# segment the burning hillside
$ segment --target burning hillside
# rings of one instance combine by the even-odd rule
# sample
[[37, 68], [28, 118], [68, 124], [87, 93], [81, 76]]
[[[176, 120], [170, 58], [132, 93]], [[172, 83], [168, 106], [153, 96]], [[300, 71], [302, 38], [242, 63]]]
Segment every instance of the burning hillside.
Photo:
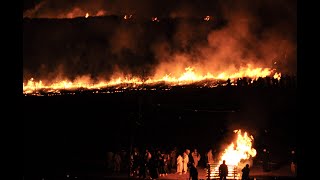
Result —
[[[175, 76], [171, 74], [166, 74], [163, 76], [155, 76], [151, 78], [146, 78], [132, 77], [116, 77], [108, 81], [103, 80], [99, 81], [94, 81], [88, 77], [84, 76], [76, 79], [74, 81], [66, 80], [59, 80], [54, 82], [44, 83], [40, 80], [36, 81], [32, 78], [25, 84], [23, 84], [23, 91], [25, 94], [34, 93], [35, 91], [58, 92], [61, 90], [73, 90], [81, 88], [86, 89], [101, 89], [111, 87], [118, 89], [123, 85], [131, 86], [134, 87], [142, 85], [155, 85], [160, 83], [164, 83], [171, 86], [194, 84], [198, 84], [198, 86], [202, 86], [213, 87], [217, 86], [219, 80], [220, 81], [225, 82], [221, 85], [227, 85], [229, 79], [231, 84], [233, 85], [237, 79], [245, 77], [251, 79], [249, 83], [251, 83], [261, 77], [271, 76], [278, 81], [280, 80], [281, 74], [276, 72], [275, 69], [265, 68], [252, 68], [249, 64], [246, 68], [242, 68], [237, 72], [229, 73], [225, 72], [215, 75], [210, 73], [202, 74], [195, 72], [193, 68], [189, 67], [185, 68], [185, 72], [179, 76]], [[207, 83], [211, 81], [211, 86]]]
[[[50, 92], [60, 92], [64, 90], [74, 90], [78, 89], [97, 90], [108, 88], [118, 89], [128, 88], [139, 89], [143, 86], [156, 86], [161, 83], [170, 86], [177, 86], [195, 84], [200, 87], [213, 87], [229, 84], [234, 85], [238, 79], [248, 78], [248, 83], [252, 83], [259, 78], [270, 77], [278, 82], [283, 74], [296, 74], [296, 32], [294, 28], [295, 18], [294, 11], [284, 11], [283, 7], [288, 8], [287, 3], [280, 3], [276, 6], [266, 3], [251, 3], [246, 6], [242, 2], [221, 4], [216, 2], [216, 8], [212, 9], [191, 10], [188, 4], [177, 4], [168, 8], [168, 4], [146, 1], [137, 7], [129, 1], [120, 4], [101, 1], [94, 2], [89, 1], [69, 3], [57, 1], [44, 0], [32, 8], [25, 10], [24, 17], [29, 19], [24, 19], [23, 46], [23, 93], [27, 94], [39, 91]], [[255, 9], [264, 7], [264, 14], [271, 15], [264, 17]], [[144, 21], [138, 21], [139, 17], [144, 17]], [[280, 17], [288, 17], [282, 22]], [[167, 7], [166, 11], [158, 7]], [[94, 16], [105, 16], [98, 19]], [[183, 17], [198, 17], [193, 19]], [[118, 16], [109, 16], [116, 13]]]

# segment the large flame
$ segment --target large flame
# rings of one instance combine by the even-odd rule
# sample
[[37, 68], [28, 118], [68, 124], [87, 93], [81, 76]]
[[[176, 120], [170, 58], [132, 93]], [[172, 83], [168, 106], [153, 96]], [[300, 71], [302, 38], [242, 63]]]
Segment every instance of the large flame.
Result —
[[242, 67], [237, 71], [228, 71], [217, 73], [209, 73], [211, 72], [204, 73], [201, 71], [196, 71], [194, 67], [186, 67], [184, 72], [180, 74], [170, 73], [158, 73], [152, 77], [143, 78], [132, 76], [114, 76], [109, 80], [103, 80], [96, 82], [85, 76], [76, 78], [75, 80], [71, 81], [67, 79], [57, 79], [59, 80], [48, 82], [47, 79], [45, 84], [43, 80], [36, 81], [32, 78], [25, 84], [23, 82], [23, 92], [26, 94], [31, 93], [38, 90], [45, 90], [49, 92], [66, 89], [75, 89], [79, 88], [92, 89], [97, 89], [124, 84], [140, 85], [145, 84], [153, 84], [163, 82], [173, 86], [178, 85], [184, 85], [202, 81], [207, 80], [222, 80], [226, 81], [228, 79], [232, 80], [233, 83], [235, 79], [246, 77], [253, 79], [256, 79], [260, 77], [272, 76], [273, 74], [273, 78], [280, 80], [281, 74], [276, 72], [275, 73], [275, 69], [265, 68], [253, 68], [250, 64], [246, 67]]
[[211, 164], [212, 169], [210, 169], [210, 179], [215, 179], [219, 177], [219, 168], [220, 164], [222, 164], [224, 159], [228, 167], [228, 177], [235, 179], [240, 179], [240, 172], [242, 167], [239, 167], [239, 166], [243, 160], [244, 161], [248, 160], [253, 157], [255, 157], [257, 153], [255, 149], [252, 146], [252, 142], [254, 139], [252, 135], [248, 135], [247, 131], [242, 134], [241, 130], [234, 130], [234, 131], [237, 135], [236, 139], [224, 150], [222, 154], [219, 158], [219, 163]]
[[252, 147], [252, 142], [254, 139], [252, 135], [249, 136], [247, 132], [244, 132], [244, 134], [241, 133], [241, 130], [234, 130], [235, 133], [237, 133], [237, 137], [234, 143], [233, 141], [224, 151], [220, 158], [219, 163], [220, 165], [224, 159], [226, 162], [226, 164], [231, 165], [237, 166], [240, 162], [242, 160], [247, 160], [252, 157], [255, 157], [257, 153], [255, 149], [253, 148]]

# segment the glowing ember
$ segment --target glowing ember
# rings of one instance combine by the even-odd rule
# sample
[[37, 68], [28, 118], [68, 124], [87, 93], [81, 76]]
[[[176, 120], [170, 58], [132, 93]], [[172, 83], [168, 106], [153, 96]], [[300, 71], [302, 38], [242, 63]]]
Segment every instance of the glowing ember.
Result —
[[89, 17], [89, 13], [86, 13], [85, 18], [88, 18]]
[[[208, 72], [204, 73], [201, 71], [197, 72], [194, 67], [189, 67], [185, 68], [185, 71], [178, 74], [161, 72], [151, 77], [144, 79], [138, 77], [130, 76], [114, 76], [109, 81], [105, 80], [94, 82], [91, 78], [87, 76], [79, 77], [72, 81], [65, 79], [61, 79], [54, 81], [49, 82], [42, 80], [36, 81], [32, 78], [25, 84], [23, 84], [23, 92], [28, 94], [38, 90], [44, 90], [49, 92], [62, 90], [65, 89], [75, 89], [79, 88], [92, 89], [98, 89], [111, 86], [115, 86], [123, 84], [131, 84], [136, 85], [149, 84], [153, 84], [163, 82], [169, 85], [175, 86], [176, 85], [185, 85], [206, 80], [221, 80], [226, 81], [228, 78], [232, 80], [239, 78], [246, 77], [253, 79], [257, 79], [260, 77], [272, 76], [276, 79], [280, 79], [282, 73], [277, 73], [274, 69], [266, 68], [253, 68], [250, 64], [246, 67], [242, 67], [237, 71], [231, 71], [212, 73]], [[173, 71], [176, 72], [181, 72], [179, 71]], [[251, 79], [251, 84], [253, 81]]]

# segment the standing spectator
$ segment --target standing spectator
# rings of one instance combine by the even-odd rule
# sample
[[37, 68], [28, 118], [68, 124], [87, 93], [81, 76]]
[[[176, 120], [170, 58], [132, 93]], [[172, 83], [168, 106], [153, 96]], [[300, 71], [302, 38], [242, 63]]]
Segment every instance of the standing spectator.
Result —
[[188, 156], [188, 163], [187, 164], [188, 168], [191, 167], [194, 162], [194, 160], [192, 154], [191, 154], [189, 149], [186, 149], [185, 151]]
[[294, 175], [296, 175], [296, 157], [295, 152], [293, 149], [291, 152], [291, 158], [290, 165], [291, 173]]
[[188, 170], [188, 168], [189, 158], [186, 152], [184, 152], [183, 155], [183, 174], [186, 174]]
[[220, 164], [219, 168], [219, 172], [220, 180], [226, 180], [226, 178], [228, 174], [228, 167], [225, 163], [225, 161], [224, 159], [222, 164]]
[[197, 167], [198, 166], [198, 162], [199, 162], [201, 157], [199, 151], [198, 153], [197, 149], [194, 149], [193, 153], [192, 151], [192, 155], [194, 162], [194, 166]]
[[263, 170], [264, 172], [268, 172], [270, 171], [269, 162], [269, 151], [265, 148], [264, 147], [262, 156], [263, 166]]
[[151, 179], [157, 179], [159, 177], [158, 166], [158, 162], [157, 157], [155, 151], [152, 155], [152, 156], [149, 162], [149, 170]]
[[106, 163], [108, 172], [111, 172], [112, 170], [112, 164], [113, 166], [112, 162], [113, 164], [112, 160], [113, 162], [114, 153], [110, 151], [108, 151], [107, 154], [107, 158]]
[[212, 149], [210, 149], [207, 153], [207, 163], [209, 164], [213, 164], [214, 163], [214, 159], [212, 151]]
[[114, 155], [113, 159], [114, 165], [114, 172], [116, 173], [120, 173], [121, 160], [121, 156], [120, 156], [119, 152], [116, 152]]
[[247, 165], [242, 169], [242, 180], [250, 180], [249, 175], [250, 171], [249, 164], [245, 164]]
[[177, 162], [176, 163], [177, 157], [177, 148], [175, 147], [170, 153], [170, 163], [169, 170], [170, 168], [170, 173], [172, 173], [174, 168], [176, 168]]
[[181, 176], [183, 169], [183, 157], [179, 154], [177, 158], [177, 174], [178, 172]]
[[170, 159], [170, 157], [168, 153], [164, 153], [163, 157], [164, 163], [164, 175], [168, 175], [168, 170], [169, 172], [168, 168]]
[[194, 162], [190, 167], [190, 175], [189, 179], [194, 180], [198, 180], [198, 172], [197, 167], [196, 169]]
[[165, 175], [164, 164], [165, 166], [164, 161], [164, 154], [160, 152], [162, 151], [158, 150], [157, 155], [158, 160], [159, 164], [159, 173], [160, 177]]

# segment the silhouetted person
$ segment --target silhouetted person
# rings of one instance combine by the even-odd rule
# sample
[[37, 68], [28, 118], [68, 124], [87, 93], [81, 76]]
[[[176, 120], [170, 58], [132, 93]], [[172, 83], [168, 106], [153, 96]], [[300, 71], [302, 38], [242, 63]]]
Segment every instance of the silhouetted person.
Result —
[[297, 75], [293, 75], [292, 78], [292, 87], [296, 87], [297, 86], [296, 81], [297, 81], [296, 76]]
[[194, 161], [192, 154], [191, 154], [189, 149], [185, 149], [187, 150], [185, 151], [188, 156], [188, 165], [186, 166], [191, 167], [193, 165]]
[[107, 159], [106, 163], [107, 167], [107, 170], [111, 172], [113, 164], [112, 164], [114, 153], [110, 151], [108, 151], [107, 154]]
[[177, 165], [176, 161], [177, 157], [177, 148], [175, 147], [170, 153], [170, 172], [172, 173], [173, 172], [173, 168], [176, 168], [176, 163]]
[[158, 171], [159, 166], [158, 161], [156, 155], [156, 153], [154, 153], [151, 158], [149, 162], [149, 171], [151, 179], [157, 179], [159, 176], [159, 169]]
[[197, 167], [196, 169], [194, 162], [192, 165], [191, 163], [190, 170], [190, 174], [189, 179], [192, 180], [198, 180], [198, 174]]
[[229, 77], [227, 80], [227, 87], [231, 87], [231, 81]]
[[270, 87], [271, 85], [271, 77], [270, 76], [266, 76], [265, 79], [265, 87]]
[[263, 171], [265, 172], [269, 172], [270, 171], [269, 164], [269, 151], [266, 150], [268, 149], [263, 149], [262, 159], [263, 163]]
[[250, 179], [249, 176], [250, 171], [249, 164], [245, 164], [247, 165], [242, 169], [242, 180], [249, 180]]
[[285, 81], [286, 83], [286, 75], [282, 75], [279, 82], [281, 88], [285, 88], [286, 86]]
[[238, 78], [237, 81], [237, 86], [240, 87], [242, 86], [242, 78]]
[[278, 87], [278, 83], [280, 81], [276, 78], [272, 78], [272, 87]]
[[247, 85], [248, 87], [248, 80], [245, 76], [242, 81], [243, 84], [242, 85], [246, 87]]
[[[149, 161], [145, 156], [147, 155], [142, 155], [144, 156], [140, 158], [139, 167], [139, 177], [145, 179], [146, 179], [147, 175], [147, 164]], [[148, 150], [145, 151], [148, 152]], [[151, 159], [151, 154], [150, 157]]]
[[265, 83], [263, 78], [261, 77], [260, 76], [257, 80], [257, 87], [259, 88], [263, 88]]
[[295, 152], [293, 149], [291, 152], [290, 167], [291, 173], [294, 175], [296, 175], [296, 167], [297, 169], [296, 164], [296, 159]]
[[114, 167], [114, 172], [116, 173], [120, 173], [121, 161], [121, 157], [119, 153], [120, 152], [116, 152], [113, 157]]
[[219, 168], [219, 172], [220, 180], [226, 180], [226, 178], [228, 174], [228, 167], [225, 163], [225, 161], [224, 159], [222, 164], [220, 164]]

